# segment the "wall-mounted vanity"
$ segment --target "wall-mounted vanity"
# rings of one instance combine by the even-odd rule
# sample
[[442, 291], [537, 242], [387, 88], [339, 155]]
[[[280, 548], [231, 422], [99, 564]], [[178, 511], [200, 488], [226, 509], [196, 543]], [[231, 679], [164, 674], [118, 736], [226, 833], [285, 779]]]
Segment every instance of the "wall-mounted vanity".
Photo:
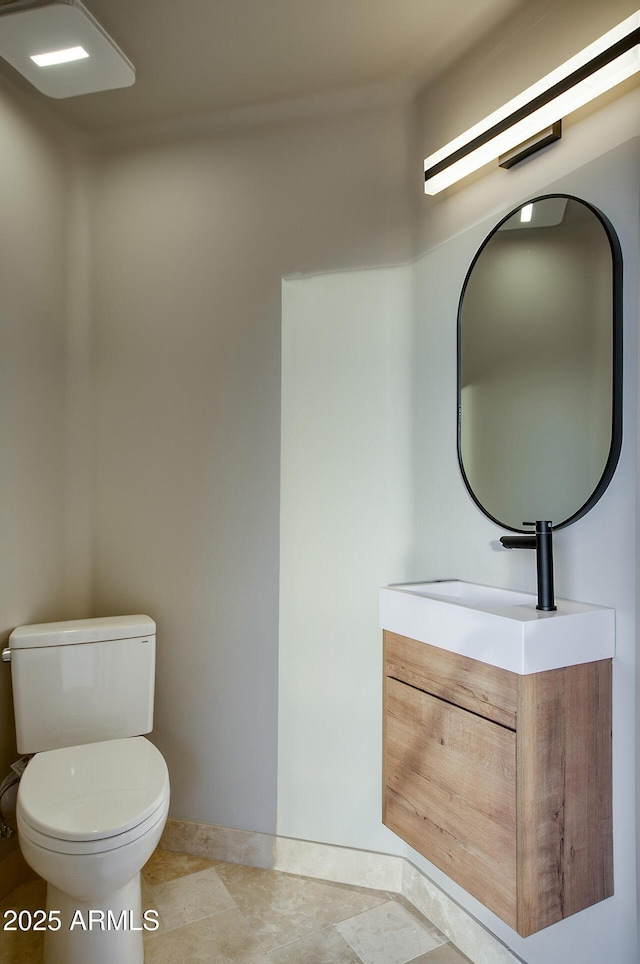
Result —
[[380, 620], [384, 633], [384, 712], [383, 823], [525, 937], [613, 894], [611, 782], [611, 662], [614, 652], [614, 610], [559, 600], [557, 613], [537, 612], [535, 596], [456, 581], [391, 587], [380, 591]]

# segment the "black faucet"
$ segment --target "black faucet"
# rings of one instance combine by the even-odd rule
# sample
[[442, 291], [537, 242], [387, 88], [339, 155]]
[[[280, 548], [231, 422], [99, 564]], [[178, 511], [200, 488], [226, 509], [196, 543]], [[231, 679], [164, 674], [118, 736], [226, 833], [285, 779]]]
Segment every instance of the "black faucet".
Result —
[[[535, 528], [535, 535], [507, 536], [501, 536], [500, 541], [505, 548], [530, 548], [536, 550], [538, 603], [535, 609], [543, 611], [557, 611], [554, 599], [553, 560], [552, 537], [552, 523], [548, 521], [535, 521]], [[534, 525], [532, 522], [524, 522], [523, 525]]]

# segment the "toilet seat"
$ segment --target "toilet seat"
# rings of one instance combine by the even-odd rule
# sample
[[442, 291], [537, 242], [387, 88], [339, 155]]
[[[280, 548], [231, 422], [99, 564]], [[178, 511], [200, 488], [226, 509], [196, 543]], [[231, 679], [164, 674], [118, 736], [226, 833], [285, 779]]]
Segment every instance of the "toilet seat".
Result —
[[166, 803], [160, 806], [153, 816], [132, 829], [121, 834], [108, 837], [84, 841], [78, 840], [73, 841], [56, 838], [36, 830], [17, 814], [18, 831], [21, 839], [27, 840], [41, 849], [65, 855], [81, 855], [102, 854], [120, 849], [146, 835], [153, 832], [159, 824], [164, 824], [168, 810], [168, 798]]
[[158, 749], [142, 736], [51, 750], [36, 754], [28, 764], [19, 785], [17, 812], [19, 832], [37, 845], [56, 852], [84, 854], [102, 852], [119, 848], [147, 833], [166, 816], [169, 799], [169, 782], [166, 764]]

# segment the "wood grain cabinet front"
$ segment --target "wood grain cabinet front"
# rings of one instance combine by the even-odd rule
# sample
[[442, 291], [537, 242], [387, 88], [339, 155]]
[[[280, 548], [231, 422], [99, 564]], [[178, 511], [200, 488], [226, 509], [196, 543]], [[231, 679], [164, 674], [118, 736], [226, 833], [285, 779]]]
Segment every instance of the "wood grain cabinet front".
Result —
[[613, 894], [611, 810], [611, 659], [524, 677], [385, 631], [383, 822], [414, 848], [524, 937]]

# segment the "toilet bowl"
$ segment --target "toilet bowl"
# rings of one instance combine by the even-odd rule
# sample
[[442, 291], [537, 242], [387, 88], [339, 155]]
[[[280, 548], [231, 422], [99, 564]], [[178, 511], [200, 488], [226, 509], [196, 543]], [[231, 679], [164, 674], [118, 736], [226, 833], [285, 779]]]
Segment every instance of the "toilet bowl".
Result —
[[142, 735], [151, 732], [153, 726], [156, 624], [148, 615], [140, 614], [72, 620], [15, 627], [1, 658], [11, 664], [17, 749], [21, 754], [34, 754], [20, 780], [16, 811], [20, 845], [27, 863], [47, 881], [47, 898], [44, 945], [44, 964], [142, 964], [143, 958], [143, 929], [157, 927], [157, 919], [141, 912], [140, 870], [158, 843], [167, 817], [169, 800], [169, 778], [163, 755]]
[[[38, 752], [28, 764], [19, 786], [16, 812], [21, 849], [28, 864], [47, 881], [47, 926], [44, 961], [49, 964], [139, 964], [144, 958], [142, 939], [145, 928], [140, 899], [140, 870], [157, 846], [167, 818], [169, 802], [169, 780], [166, 764], [160, 752], [144, 737], [138, 736]], [[150, 930], [158, 924], [152, 917], [147, 923]]]

